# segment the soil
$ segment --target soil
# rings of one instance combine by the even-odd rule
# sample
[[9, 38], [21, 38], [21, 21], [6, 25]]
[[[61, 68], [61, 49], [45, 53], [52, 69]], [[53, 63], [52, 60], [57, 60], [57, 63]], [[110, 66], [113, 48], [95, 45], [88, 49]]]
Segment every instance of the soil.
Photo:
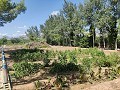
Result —
[[[70, 87], [70, 90], [120, 90], [120, 78], [114, 80], [113, 81], [99, 82], [92, 84], [89, 83], [81, 84], [74, 85]], [[35, 90], [35, 88], [34, 81], [38, 80], [38, 79], [46, 82], [48, 79], [44, 78], [43, 77], [43, 76], [45, 72], [46, 71], [42, 71], [41, 69], [41, 71], [34, 75], [30, 77], [24, 77], [26, 78], [22, 81], [13, 83], [13, 90]], [[78, 47], [69, 47], [65, 46], [67, 47], [63, 46], [49, 46], [52, 48], [47, 48], [45, 49], [54, 50], [63, 51], [67, 50], [71, 50], [78, 49]], [[10, 50], [14, 50], [18, 48], [16, 47], [7, 47], [6, 51], [5, 49], [6, 53], [5, 55], [8, 61], [7, 62], [10, 67], [12, 67], [13, 63], [14, 63], [9, 56]], [[104, 51], [106, 55], [108, 55], [115, 52], [116, 53], [120, 53], [120, 51], [112, 50], [102, 50]], [[2, 63], [0, 60], [0, 65], [2, 65]], [[23, 47], [18, 47], [21, 48]]]

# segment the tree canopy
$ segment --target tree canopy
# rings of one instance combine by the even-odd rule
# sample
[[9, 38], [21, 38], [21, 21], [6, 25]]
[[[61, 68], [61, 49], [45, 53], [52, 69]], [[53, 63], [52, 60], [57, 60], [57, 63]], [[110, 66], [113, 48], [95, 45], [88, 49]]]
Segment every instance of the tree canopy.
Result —
[[16, 18], [20, 13], [25, 11], [26, 9], [25, 5], [24, 4], [24, 0], [23, 0], [18, 3], [13, 2], [10, 0], [0, 0], [0, 26], [4, 26], [4, 24], [7, 24], [5, 23], [10, 22]]
[[37, 27], [38, 26], [31, 26], [30, 28], [29, 26], [29, 30], [28, 28], [26, 32], [25, 32], [27, 37], [32, 41], [37, 41], [40, 37], [40, 32]]
[[[88, 47], [92, 47], [96, 46], [96, 44], [100, 46], [101, 48], [104, 43], [104, 47], [106, 47], [106, 43], [109, 49], [115, 49], [116, 42], [119, 28], [117, 26], [118, 22], [117, 22], [120, 17], [120, 0], [87, 0], [83, 3], [81, 3], [78, 5], [75, 4], [71, 2], [64, 0], [64, 4], [63, 7], [58, 15], [51, 15], [48, 20], [46, 20], [45, 24], [40, 28], [47, 42], [48, 43], [54, 45], [64, 45], [75, 46]], [[97, 40], [98, 38], [99, 36], [99, 40]]]

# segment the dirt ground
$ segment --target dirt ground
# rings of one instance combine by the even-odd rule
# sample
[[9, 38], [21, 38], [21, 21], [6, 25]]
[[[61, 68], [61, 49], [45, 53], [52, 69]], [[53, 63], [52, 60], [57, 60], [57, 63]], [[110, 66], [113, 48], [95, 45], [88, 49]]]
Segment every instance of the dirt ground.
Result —
[[[116, 79], [112, 81], [108, 81], [100, 83], [92, 84], [86, 84], [88, 83], [84, 84], [80, 84], [74, 85], [70, 87], [70, 90], [120, 90], [120, 78], [119, 78], [117, 79]], [[33, 78], [32, 80], [34, 81], [32, 82], [16, 85], [14, 83], [13, 87], [13, 90], [35, 90], [34, 82], [35, 78], [38, 79], [39, 79], [41, 74], [39, 71], [39, 73], [35, 75], [35, 76], [30, 78], [30, 79]], [[51, 46], [51, 48], [47, 48], [47, 49], [52, 50], [56, 50], [60, 51], [71, 50], [78, 49], [78, 47], [73, 47], [59, 46]], [[120, 53], [120, 51], [112, 50], [103, 50], [107, 56], [108, 55], [111, 53], [115, 53], [114, 52]], [[6, 49], [7, 50], [13, 50], [18, 48], [14, 47], [16, 48], [11, 47]], [[9, 66], [12, 66], [13, 62], [11, 60], [8, 62]], [[6, 54], [6, 57], [9, 61], [9, 54]], [[1, 65], [1, 61], [0, 63]]]

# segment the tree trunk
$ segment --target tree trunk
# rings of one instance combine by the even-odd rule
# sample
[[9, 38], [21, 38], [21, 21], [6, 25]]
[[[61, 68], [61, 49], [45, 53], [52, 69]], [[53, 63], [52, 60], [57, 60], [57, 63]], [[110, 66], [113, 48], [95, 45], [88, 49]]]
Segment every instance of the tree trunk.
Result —
[[89, 45], [90, 47], [94, 47], [95, 41], [95, 29], [93, 24], [91, 24], [90, 27], [89, 31], [90, 35], [89, 40]]
[[117, 50], [117, 40], [116, 38], [115, 46], [115, 50]]
[[93, 48], [95, 43], [94, 31], [93, 34]]
[[109, 41], [109, 49], [110, 49], [114, 50], [116, 45], [116, 42], [117, 34], [115, 30], [114, 32], [112, 32], [108, 35]]
[[117, 22], [117, 18], [113, 16], [112, 19], [113, 17], [113, 22], [112, 20], [113, 23], [111, 25], [109, 30], [107, 31], [109, 31], [108, 35], [109, 41], [109, 48], [113, 50], [115, 49], [115, 45], [117, 37], [118, 31], [116, 28], [118, 28], [116, 26]]
[[103, 38], [104, 48], [104, 50], [106, 45], [105, 42], [105, 38]]

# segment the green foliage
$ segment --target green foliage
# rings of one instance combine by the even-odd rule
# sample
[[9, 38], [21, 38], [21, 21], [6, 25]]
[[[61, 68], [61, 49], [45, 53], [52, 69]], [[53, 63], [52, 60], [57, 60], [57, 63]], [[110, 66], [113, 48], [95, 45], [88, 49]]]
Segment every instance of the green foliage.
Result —
[[16, 18], [20, 13], [25, 11], [26, 9], [25, 4], [24, 6], [24, 1], [23, 0], [19, 3], [15, 3], [10, 0], [0, 0], [0, 19], [1, 17], [0, 22], [0, 26], [2, 26], [8, 22], [10, 22]]
[[11, 38], [10, 40], [12, 44], [23, 44], [28, 42], [27, 38], [26, 40], [25, 37], [19, 37], [17, 38]]
[[49, 66], [50, 60], [54, 58], [55, 58], [56, 54], [54, 51], [50, 51], [46, 50], [45, 52], [45, 50], [33, 49], [19, 49], [21, 50], [17, 50], [11, 53], [10, 55], [11, 57], [14, 61], [14, 62], [29, 61], [33, 62], [34, 61], [43, 61], [44, 66]]
[[119, 56], [116, 54], [112, 54], [107, 56], [102, 57], [104, 56], [99, 56], [99, 57], [94, 59], [96, 59], [96, 64], [101, 67], [108, 67], [117, 66], [117, 63], [118, 65], [120, 61], [119, 60]]
[[60, 63], [64, 65], [67, 64], [67, 56], [66, 52], [59, 52], [58, 59], [60, 62]]
[[52, 73], [52, 74], [64, 72], [65, 67], [64, 69], [64, 67], [65, 66], [60, 63], [54, 63], [52, 68], [50, 69], [50, 73]]
[[61, 73], [71, 72], [75, 71], [79, 71], [78, 65], [76, 65], [73, 63], [62, 64], [60, 63], [54, 63], [51, 69], [50, 68], [50, 73], [54, 74]]
[[[42, 26], [40, 28], [43, 34], [43, 36], [46, 40], [47, 43], [54, 45], [65, 45], [74, 46], [74, 45], [76, 46], [77, 45], [78, 47], [81, 36], [79, 36], [79, 34], [84, 32], [83, 28], [84, 22], [81, 18], [82, 18], [81, 14], [79, 13], [76, 5], [71, 2], [65, 2], [63, 6], [63, 8], [58, 15], [51, 15], [48, 20], [47, 19], [44, 25], [40, 25]], [[84, 42], [84, 46], [85, 44], [84, 40], [82, 40], [82, 41]]]
[[79, 71], [78, 65], [75, 64], [71, 62], [67, 64], [66, 67], [65, 67], [67, 72], [74, 71]]
[[16, 43], [20, 43], [20, 39], [18, 38], [12, 38], [11, 41], [11, 43], [15, 44]]
[[106, 56], [104, 52], [99, 50], [96, 48], [88, 48], [90, 49], [85, 49], [80, 51], [80, 54], [89, 55], [87, 56], [86, 56], [81, 60], [82, 64], [86, 66], [88, 69], [88, 71], [90, 67], [91, 69], [91, 65], [93, 67], [99, 66], [100, 67], [108, 67], [117, 66], [115, 65], [119, 64], [120, 60], [118, 55], [116, 53]]
[[44, 66], [49, 66], [50, 61], [48, 57], [49, 57], [49, 51], [46, 51], [43, 55], [43, 60]]
[[[104, 55], [106, 54], [102, 51], [96, 48], [89, 48], [87, 49], [76, 49], [72, 51], [68, 50], [61, 52], [63, 51], [52, 51], [46, 50], [32, 49], [23, 49], [13, 52], [11, 56], [16, 59], [14, 60], [21, 63], [23, 63], [19, 61], [34, 61], [41, 60], [43, 61], [43, 65], [44, 67], [48, 66], [50, 67], [49, 72], [49, 73], [54, 74], [63, 74], [73, 72], [80, 72], [80, 77], [81, 81], [89, 81], [89, 79], [91, 80], [95, 79], [93, 80], [97, 79], [97, 76], [100, 79], [104, 76], [101, 74], [102, 68], [108, 68], [108, 73], [106, 78], [109, 79], [113, 79], [117, 77], [119, 73], [119, 68], [117, 69], [115, 69], [112, 67], [117, 67], [120, 63], [119, 55], [116, 53], [115, 53], [108, 55]], [[95, 68], [99, 68], [98, 72], [95, 77], [94, 70]], [[50, 60], [52, 60], [55, 59], [55, 60], [51, 65]], [[26, 70], [27, 65], [25, 63], [24, 67]], [[26, 74], [25, 72], [25, 75], [29, 75], [28, 73]], [[16, 74], [16, 76], [18, 75], [19, 77], [19, 74]], [[23, 69], [22, 67], [21, 71]], [[112, 68], [113, 68], [114, 69], [110, 69]], [[56, 59], [57, 57], [57, 61]], [[29, 73], [31, 73], [30, 71]]]
[[99, 50], [96, 48], [90, 48], [89, 51], [91, 56], [94, 57], [98, 57], [96, 56], [101, 57], [105, 57], [105, 53], [104, 52]]
[[29, 40], [24, 37], [20, 37], [22, 36], [15, 38], [10, 38], [10, 39], [5, 36], [3, 36], [0, 40], [0, 45], [5, 45], [18, 44], [24, 44], [28, 42]]
[[85, 69], [87, 73], [88, 72], [89, 72], [92, 67], [93, 63], [92, 59], [86, 58], [84, 58], [81, 62]]
[[25, 32], [27, 37], [32, 41], [38, 41], [40, 37], [40, 32], [37, 27], [38, 26], [34, 26], [30, 27], [28, 30], [27, 28], [27, 32]]
[[4, 37], [0, 39], [0, 45], [6, 45], [8, 41], [7, 37], [4, 36]]
[[26, 61], [34, 61], [43, 60], [44, 56], [45, 55], [42, 55], [43, 50], [33, 49], [22, 49], [15, 51], [10, 54], [10, 55], [13, 59], [15, 62]]
[[[81, 3], [77, 6], [73, 3], [68, 1], [64, 1], [63, 7], [57, 15], [53, 15], [48, 18], [48, 20], [46, 20], [45, 24], [40, 27], [41, 30], [43, 34], [43, 36], [48, 44], [57, 45], [61, 45], [66, 46], [64, 45], [71, 46], [90, 47], [98, 46], [102, 47], [103, 42], [105, 46], [109, 47], [109, 49], [115, 49], [115, 43], [117, 38], [118, 32], [117, 24], [120, 17], [120, 1], [118, 0], [110, 0], [112, 1], [106, 0], [88, 0], [83, 3]], [[98, 37], [96, 40], [96, 36]]]
[[69, 62], [71, 63], [73, 63], [77, 64], [77, 58], [75, 50], [73, 51], [70, 52], [70, 50], [68, 54], [69, 58]]
[[34, 74], [35, 73], [40, 69], [41, 65], [41, 64], [34, 63], [30, 63], [23, 61], [24, 62], [15, 63], [13, 66], [14, 72], [15, 70], [14, 76], [17, 78], [19, 78], [30, 75], [30, 74]]

